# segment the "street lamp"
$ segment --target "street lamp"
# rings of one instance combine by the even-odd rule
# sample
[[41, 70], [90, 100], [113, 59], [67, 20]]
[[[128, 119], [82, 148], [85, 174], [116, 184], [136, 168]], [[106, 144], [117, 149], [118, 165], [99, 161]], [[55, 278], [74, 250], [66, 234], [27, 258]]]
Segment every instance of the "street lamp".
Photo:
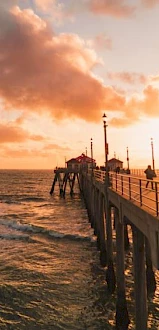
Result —
[[129, 151], [127, 146], [127, 168], [129, 172]]
[[152, 166], [153, 170], [155, 170], [155, 166], [154, 155], [154, 149], [153, 142], [153, 138], [151, 138], [151, 143], [152, 157]]
[[103, 120], [104, 134], [105, 151], [105, 166], [106, 174], [105, 179], [107, 186], [109, 183], [109, 178], [108, 163], [108, 148], [107, 137], [107, 133], [106, 129], [108, 125], [106, 123], [106, 119], [107, 117], [104, 112], [103, 116]]
[[93, 176], [93, 140], [91, 137], [91, 160], [92, 174], [92, 178]]
[[106, 119], [107, 117], [104, 112], [103, 119], [104, 135], [105, 149], [105, 168], [107, 171], [108, 163], [108, 150], [107, 135], [106, 128], [108, 125], [106, 123]]

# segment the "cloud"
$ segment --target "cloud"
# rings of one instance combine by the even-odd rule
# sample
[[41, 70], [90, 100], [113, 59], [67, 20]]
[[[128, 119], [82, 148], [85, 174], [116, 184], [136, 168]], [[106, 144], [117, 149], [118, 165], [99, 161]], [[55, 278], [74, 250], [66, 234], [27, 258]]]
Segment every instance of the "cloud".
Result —
[[150, 81], [153, 82], [159, 82], [159, 75], [153, 76], [154, 75], [150, 75], [149, 78]]
[[159, 0], [141, 0], [141, 1], [144, 6], [148, 8], [152, 8], [159, 4]]
[[[77, 118], [92, 122], [99, 122], [104, 109], [108, 111], [122, 112], [124, 118], [129, 118], [129, 123], [139, 120], [142, 114], [154, 116], [158, 116], [157, 110], [158, 98], [158, 90], [149, 85], [144, 89], [141, 98], [134, 96], [127, 101], [126, 94], [120, 92], [120, 88], [107, 86], [92, 73], [93, 69], [102, 62], [93, 50], [86, 46], [85, 42], [75, 34], [64, 34], [55, 35], [46, 22], [29, 9], [22, 10], [18, 7], [14, 7], [3, 15], [3, 20], [0, 19], [0, 71], [1, 75], [0, 86], [0, 97], [3, 101], [4, 107], [9, 111], [17, 110], [23, 111], [22, 117], [17, 120], [17, 125], [21, 123], [26, 114], [30, 112], [48, 114], [53, 118], [60, 120], [68, 118], [72, 119]], [[122, 73], [109, 73], [111, 79], [121, 79], [130, 84], [147, 81], [144, 75], [124, 72]], [[21, 131], [13, 131], [15, 139], [23, 140], [21, 139], [32, 138]], [[39, 136], [32, 139], [38, 140]]]
[[138, 96], [133, 96], [125, 105], [125, 110], [118, 118], [117, 116], [111, 119], [110, 124], [113, 126], [119, 127], [123, 127], [128, 126], [136, 122], [145, 115], [145, 116], [150, 117], [154, 117], [154, 118], [159, 116], [159, 110], [158, 112], [159, 106], [159, 89], [154, 87], [150, 85], [149, 85], [143, 90], [143, 94], [142, 98], [136, 97]]
[[31, 10], [22, 10], [18, 7], [14, 7], [8, 14], [5, 20], [9, 23], [6, 31], [0, 19], [0, 29], [1, 33], [0, 42], [0, 70], [1, 74], [0, 87], [0, 96], [8, 109], [10, 108], [23, 109], [28, 111], [43, 112], [48, 111], [54, 118], [61, 119], [70, 116], [92, 121], [99, 120], [100, 116], [99, 111], [106, 107], [111, 110], [114, 103], [119, 109], [124, 99], [119, 95], [110, 87], [106, 87], [92, 74], [91, 70], [101, 62], [94, 51], [86, 47], [84, 41], [74, 34], [61, 34], [57, 36], [53, 33], [45, 21], [39, 17]]
[[110, 80], [120, 80], [124, 82], [125, 83], [127, 83], [133, 85], [137, 83], [144, 84], [146, 84], [147, 80], [147, 77], [145, 75], [137, 73], [123, 72], [117, 72], [115, 73], [109, 72], [108, 71], [107, 76]]
[[124, 18], [133, 16], [133, 15], [135, 11], [135, 7], [133, 6], [127, 5], [125, 0], [89, 0], [88, 4], [89, 6], [90, 11], [91, 11], [95, 14], [105, 15], [112, 16], [118, 18]]
[[[27, 158], [29, 157], [30, 159], [34, 158], [35, 160], [38, 156], [40, 158], [47, 157], [47, 158], [53, 155], [57, 155], [57, 151], [59, 156], [61, 152], [63, 155], [63, 151], [69, 151], [72, 149], [59, 146], [61, 145], [55, 144], [45, 144], [42, 148], [42, 145], [40, 148], [36, 147], [32, 148], [31, 147], [27, 148], [21, 145], [21, 147], [20, 147], [15, 144], [15, 146], [11, 148], [10, 146], [6, 144], [6, 145], [0, 143], [0, 150], [2, 155], [3, 153], [3, 157], [23, 158]], [[22, 142], [24, 141], [20, 141], [18, 142]]]
[[55, 7], [56, 1], [57, 0], [35, 0], [35, 5], [36, 3], [37, 7], [41, 8], [43, 10], [47, 10], [52, 6], [54, 5]]
[[112, 42], [111, 38], [108, 37], [104, 34], [100, 34], [98, 35], [93, 39], [87, 41], [87, 44], [91, 47], [98, 50], [102, 49], [102, 50], [106, 49], [107, 50], [112, 50]]
[[71, 148], [64, 146], [65, 147], [55, 144], [52, 143], [52, 144], [45, 145], [44, 149], [50, 151], [50, 150], [61, 151], [70, 151], [71, 149]]
[[25, 130], [17, 126], [10, 125], [0, 124], [0, 144], [13, 143], [25, 142], [26, 141], [30, 139], [30, 140], [37, 141], [43, 141], [45, 138], [43, 136], [37, 135], [32, 135], [30, 134]]
[[37, 157], [41, 158], [48, 157], [48, 155], [47, 153], [37, 149], [18, 148], [11, 149], [10, 147], [3, 149], [3, 157], [8, 157], [13, 159], [13, 163], [15, 158], [23, 159], [24, 158], [30, 158], [30, 162], [32, 162], [32, 160], [37, 158]]
[[35, 2], [35, 11], [40, 12], [41, 15], [45, 15], [46, 18], [47, 16], [47, 20], [51, 19], [51, 22], [54, 22], [54, 24], [60, 25], [64, 23], [65, 20], [71, 20], [72, 22], [73, 18], [72, 13], [68, 11], [65, 7], [65, 4], [61, 2], [59, 4], [57, 0], [34, 0]]

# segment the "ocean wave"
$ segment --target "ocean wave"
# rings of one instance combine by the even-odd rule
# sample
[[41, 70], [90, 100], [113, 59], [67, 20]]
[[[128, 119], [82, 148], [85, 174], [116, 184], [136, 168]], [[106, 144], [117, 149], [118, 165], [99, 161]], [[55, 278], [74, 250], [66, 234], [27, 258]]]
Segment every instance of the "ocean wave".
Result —
[[29, 196], [31, 197], [25, 196], [16, 196], [16, 198], [19, 198], [15, 200], [15, 196], [3, 196], [3, 200], [0, 201], [0, 203], [5, 204], [17, 204], [17, 205], [21, 204], [25, 202], [45, 202], [45, 199], [41, 197], [37, 197]]
[[[12, 204], [19, 205], [23, 203], [21, 202], [16, 200], [16, 201], [12, 199], [8, 199], [6, 200], [0, 201], [0, 203], [5, 205], [6, 204]], [[2, 204], [2, 206], [3, 206], [3, 205]]]
[[32, 239], [29, 235], [21, 235], [9, 233], [7, 234], [1, 234], [0, 232], [0, 239], [11, 240], [18, 240], [30, 242], [34, 242], [36, 240]]
[[40, 197], [35, 197], [32, 196], [28, 197], [24, 197], [19, 199], [23, 202], [43, 202], [46, 200], [44, 198]]
[[77, 234], [72, 234], [64, 233], [48, 229], [45, 228], [41, 226], [37, 226], [29, 224], [27, 224], [15, 221], [7, 220], [0, 220], [0, 224], [3, 225], [4, 225], [12, 229], [23, 232], [29, 232], [33, 234], [39, 234], [44, 235], [48, 238], [63, 239], [74, 241], [85, 241], [94, 242], [94, 237], [90, 236], [84, 236]]

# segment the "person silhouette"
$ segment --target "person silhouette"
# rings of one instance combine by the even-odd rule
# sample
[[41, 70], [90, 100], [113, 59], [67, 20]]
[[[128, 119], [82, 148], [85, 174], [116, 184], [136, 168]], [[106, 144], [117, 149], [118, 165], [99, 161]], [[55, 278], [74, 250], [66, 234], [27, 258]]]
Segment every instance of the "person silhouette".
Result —
[[148, 187], [149, 183], [150, 181], [151, 183], [151, 187], [153, 190], [153, 178], [155, 177], [155, 173], [153, 169], [151, 169], [151, 165], [148, 165], [147, 169], [143, 172], [146, 174], [147, 183], [146, 181], [146, 189]]

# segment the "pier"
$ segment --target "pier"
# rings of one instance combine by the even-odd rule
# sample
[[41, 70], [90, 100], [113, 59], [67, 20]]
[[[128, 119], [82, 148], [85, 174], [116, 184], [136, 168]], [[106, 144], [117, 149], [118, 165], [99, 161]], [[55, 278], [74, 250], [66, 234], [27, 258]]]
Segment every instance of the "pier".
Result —
[[[155, 275], [154, 271], [159, 268], [159, 183], [156, 179], [154, 182], [154, 190], [150, 189], [151, 187], [145, 188], [147, 180], [139, 176], [136, 177], [132, 175], [122, 174], [97, 170], [82, 171], [70, 171], [67, 169], [58, 169], [55, 173], [54, 179], [50, 194], [53, 193], [56, 182], [58, 182], [60, 195], [65, 197], [67, 182], [72, 195], [75, 179], [79, 183], [79, 188], [83, 195], [88, 213], [90, 224], [97, 238], [97, 245], [100, 252], [100, 260], [101, 266], [106, 268], [106, 279], [108, 290], [112, 295], [116, 291], [117, 298], [116, 303], [116, 316], [115, 321], [117, 330], [129, 329], [129, 323], [131, 323], [127, 307], [125, 277], [125, 250], [129, 248], [129, 244], [128, 225], [131, 229], [132, 235], [133, 257], [134, 293], [135, 307], [135, 318], [136, 330], [148, 330], [148, 296], [153, 294], [156, 289]], [[112, 232], [114, 227], [115, 229], [115, 238], [116, 242], [114, 248]]]

